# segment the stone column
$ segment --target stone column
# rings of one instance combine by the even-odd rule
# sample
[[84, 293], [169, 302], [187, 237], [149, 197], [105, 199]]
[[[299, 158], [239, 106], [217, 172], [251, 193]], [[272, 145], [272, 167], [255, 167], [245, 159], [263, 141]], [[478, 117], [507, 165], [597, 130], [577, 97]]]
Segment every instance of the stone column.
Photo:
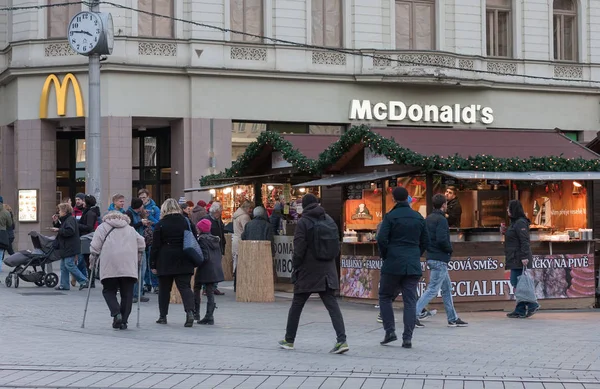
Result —
[[119, 193], [125, 195], [127, 207], [132, 196], [132, 117], [102, 117], [101, 132], [102, 145], [101, 154], [102, 179], [101, 210], [103, 216], [112, 202], [112, 195]]

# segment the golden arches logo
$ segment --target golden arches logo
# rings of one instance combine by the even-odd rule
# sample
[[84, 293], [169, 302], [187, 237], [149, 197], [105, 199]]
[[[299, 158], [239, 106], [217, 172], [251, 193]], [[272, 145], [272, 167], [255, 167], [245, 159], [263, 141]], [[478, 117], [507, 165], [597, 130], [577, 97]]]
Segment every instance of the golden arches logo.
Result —
[[66, 116], [68, 89], [69, 84], [72, 84], [76, 105], [76, 117], [84, 117], [84, 107], [82, 95], [79, 83], [72, 73], [69, 73], [64, 76], [62, 83], [56, 75], [50, 74], [46, 79], [42, 91], [40, 99], [39, 116], [41, 120], [47, 118], [48, 114], [49, 93], [52, 85], [54, 85], [57, 105], [57, 116]]

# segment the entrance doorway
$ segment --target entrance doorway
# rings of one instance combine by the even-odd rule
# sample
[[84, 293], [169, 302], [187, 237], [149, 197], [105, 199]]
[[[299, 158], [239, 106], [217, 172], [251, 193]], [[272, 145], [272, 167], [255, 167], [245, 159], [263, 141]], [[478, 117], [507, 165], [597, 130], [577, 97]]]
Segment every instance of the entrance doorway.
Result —
[[145, 188], [150, 192], [152, 197], [159, 207], [162, 202], [171, 196], [171, 159], [170, 128], [154, 128], [156, 129], [133, 130], [132, 149], [132, 156], [133, 182], [132, 195], [136, 196], [139, 189]]
[[85, 193], [85, 170], [86, 152], [85, 131], [63, 131], [56, 133], [56, 159], [57, 165], [56, 188], [56, 193], [57, 203], [68, 196], [73, 201], [77, 193]]

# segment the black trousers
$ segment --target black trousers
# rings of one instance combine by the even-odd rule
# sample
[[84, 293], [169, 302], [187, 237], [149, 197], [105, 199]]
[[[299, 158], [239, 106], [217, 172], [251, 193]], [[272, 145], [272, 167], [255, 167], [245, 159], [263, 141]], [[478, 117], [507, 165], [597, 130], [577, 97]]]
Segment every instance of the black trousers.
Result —
[[386, 274], [381, 274], [379, 289], [379, 303], [381, 316], [386, 333], [395, 332], [395, 322], [392, 302], [396, 299], [400, 292], [402, 292], [404, 307], [403, 314], [404, 330], [402, 338], [407, 341], [411, 341], [416, 321], [417, 286], [420, 278], [419, 276], [405, 276]]
[[[133, 288], [137, 278], [125, 277], [119, 277], [117, 278], [107, 278], [102, 281], [103, 289], [102, 293], [112, 316], [113, 317], [120, 313], [122, 316], [123, 323], [128, 323], [128, 318], [132, 310], [133, 292]], [[120, 291], [121, 300], [120, 304], [117, 298], [117, 291]]]
[[159, 294], [158, 298], [159, 302], [159, 311], [161, 317], [166, 317], [168, 314], [170, 299], [170, 292], [174, 281], [180, 293], [182, 300], [185, 312], [194, 311], [194, 296], [191, 287], [191, 279], [192, 275], [187, 275], [170, 275], [158, 276], [159, 288]]
[[[334, 328], [336, 332], [337, 342], [344, 343], [346, 340], [345, 327], [343, 317], [333, 290], [328, 288], [323, 292], [318, 292], [321, 299], [324, 305], [328, 311]], [[296, 293], [293, 298], [292, 304], [289, 311], [285, 339], [287, 342], [294, 343], [299, 323], [300, 318], [304, 305], [311, 295], [313, 293]]]

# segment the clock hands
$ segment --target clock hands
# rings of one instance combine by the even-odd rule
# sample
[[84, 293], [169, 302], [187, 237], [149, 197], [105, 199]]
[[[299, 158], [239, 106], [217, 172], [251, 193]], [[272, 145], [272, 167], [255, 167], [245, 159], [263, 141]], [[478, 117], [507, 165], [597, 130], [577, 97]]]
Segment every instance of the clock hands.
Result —
[[88, 32], [83, 30], [78, 30], [80, 31], [73, 31], [73, 33], [80, 33], [85, 34], [89, 36], [92, 36], [92, 34]]

